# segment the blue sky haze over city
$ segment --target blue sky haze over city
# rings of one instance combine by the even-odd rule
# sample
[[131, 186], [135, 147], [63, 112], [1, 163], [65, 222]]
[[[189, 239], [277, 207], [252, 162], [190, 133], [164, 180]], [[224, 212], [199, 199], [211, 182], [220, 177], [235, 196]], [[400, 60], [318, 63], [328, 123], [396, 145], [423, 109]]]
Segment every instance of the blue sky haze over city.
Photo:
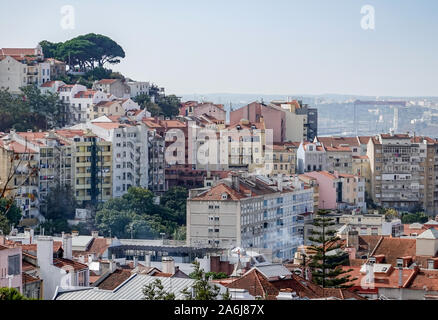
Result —
[[[169, 0], [157, 1], [40, 1], [36, 7], [33, 1], [24, 0], [19, 2], [8, 2], [8, 10], [0, 10], [0, 46], [5, 47], [31, 47], [41, 40], [58, 42], [91, 32], [107, 35], [119, 43], [125, 50], [127, 56], [114, 69], [135, 80], [152, 81], [166, 88], [166, 92], [179, 94], [206, 93], [309, 94], [333, 93], [382, 96], [437, 96], [437, 79], [438, 63], [436, 55], [438, 45], [435, 39], [438, 28], [436, 17], [438, 1], [342, 0], [330, 1], [322, 0], [300, 1], [287, 0], [263, 1], [254, 0], [224, 1]], [[60, 10], [63, 5], [72, 5], [75, 9], [75, 30], [65, 30], [59, 25], [62, 17]], [[371, 4], [375, 9], [375, 30], [362, 30], [361, 25], [361, 7]]]

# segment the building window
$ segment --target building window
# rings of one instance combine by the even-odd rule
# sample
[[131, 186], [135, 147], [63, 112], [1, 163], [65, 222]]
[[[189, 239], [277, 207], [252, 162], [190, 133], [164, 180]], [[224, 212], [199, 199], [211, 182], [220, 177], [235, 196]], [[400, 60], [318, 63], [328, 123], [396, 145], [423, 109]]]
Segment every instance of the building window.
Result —
[[21, 273], [20, 268], [20, 255], [18, 254], [19, 255], [8, 256], [8, 275], [18, 275]]

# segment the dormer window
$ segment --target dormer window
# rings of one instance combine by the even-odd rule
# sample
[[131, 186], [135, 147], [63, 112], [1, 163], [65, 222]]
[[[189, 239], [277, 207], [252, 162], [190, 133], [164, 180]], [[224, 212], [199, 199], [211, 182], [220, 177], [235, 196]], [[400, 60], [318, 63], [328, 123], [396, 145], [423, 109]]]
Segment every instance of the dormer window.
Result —
[[403, 259], [399, 258], [397, 260], [397, 268], [403, 268]]
[[369, 264], [375, 264], [376, 262], [376, 258], [375, 257], [371, 257], [370, 259], [369, 257]]
[[227, 200], [228, 198], [228, 194], [224, 193], [221, 195], [222, 200]]

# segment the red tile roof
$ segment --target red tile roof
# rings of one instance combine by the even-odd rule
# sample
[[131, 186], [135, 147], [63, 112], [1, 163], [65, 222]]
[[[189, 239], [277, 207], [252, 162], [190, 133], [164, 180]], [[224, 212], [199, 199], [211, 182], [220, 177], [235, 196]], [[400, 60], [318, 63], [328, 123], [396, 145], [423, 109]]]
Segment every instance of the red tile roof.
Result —
[[[26, 251], [37, 252], [37, 244], [20, 244], [20, 247], [21, 245], [23, 251]], [[62, 249], [62, 241], [54, 241], [53, 244], [53, 251], [54, 253], [60, 251], [58, 250]]]
[[99, 81], [98, 80], [97, 84], [111, 84], [117, 81], [119, 79], [103, 79]]
[[41, 279], [37, 277], [35, 277], [24, 272], [22, 272], [22, 285], [27, 284], [35, 282], [41, 281]]
[[[399, 288], [399, 270], [391, 267], [388, 272], [384, 274], [380, 273], [374, 273], [374, 282], [369, 284], [370, 288], [373, 284], [375, 289], [382, 288]], [[343, 266], [342, 269], [346, 271], [353, 270], [342, 276], [351, 275], [351, 278], [357, 278], [353, 282], [353, 290], [363, 290], [363, 284], [365, 281], [363, 278], [368, 276], [364, 273], [360, 273], [361, 267]], [[418, 271], [418, 269], [408, 269], [404, 268], [406, 269], [402, 269], [402, 287], [404, 288], [408, 287]]]
[[5, 144], [5, 142], [1, 140], [0, 141], [0, 147], [4, 147], [7, 145], [9, 150], [13, 151], [14, 153], [23, 154], [33, 154], [37, 153], [35, 150], [18, 142], [14, 141], [10, 142], [9, 144]]
[[125, 281], [131, 276], [131, 271], [127, 270], [117, 269], [107, 277], [101, 282], [96, 286], [100, 289], [105, 290], [113, 290], [116, 288]]
[[35, 54], [35, 48], [1, 48], [0, 51], [0, 55], [17, 56], [23, 55], [24, 56], [34, 56]]
[[416, 253], [416, 239], [405, 238], [401, 238], [383, 237], [382, 241], [379, 242], [376, 247], [372, 253], [372, 255], [385, 255], [385, 263], [392, 264], [390, 265], [396, 266], [397, 258], [408, 256], [415, 257]]
[[217, 201], [222, 200], [222, 194], [226, 194], [228, 195], [228, 199], [227, 200], [231, 199], [232, 200], [238, 200], [243, 198], [245, 197], [227, 185], [223, 183], [222, 183], [213, 187], [209, 190], [203, 193], [192, 199], [193, 200], [213, 201]]
[[85, 91], [81, 91], [75, 94], [74, 98], [93, 98], [94, 94], [98, 91], [92, 90], [89, 90]]
[[253, 269], [245, 274], [241, 277], [235, 280], [230, 283], [224, 285], [229, 288], [234, 288], [245, 289], [253, 296], [259, 296], [263, 298], [270, 300], [276, 299], [276, 297], [279, 293], [280, 290], [270, 283], [266, 277], [256, 269]]
[[53, 265], [59, 268], [68, 267], [73, 267], [74, 270], [77, 271], [88, 269], [88, 266], [82, 263], [75, 261], [62, 258], [57, 258], [53, 260]]
[[[359, 143], [357, 137], [317, 137], [317, 140], [322, 143], [323, 143], [326, 148], [331, 147], [337, 148], [338, 147], [347, 147], [345, 146], [340, 146], [343, 145], [348, 145], [349, 147], [359, 147]], [[351, 148], [347, 149], [351, 150]]]
[[369, 136], [359, 136], [358, 138], [360, 143], [363, 144], [368, 144], [369, 141], [371, 137]]
[[76, 136], [82, 136], [85, 134], [84, 130], [63, 129], [62, 129], [60, 130], [56, 130], [56, 134], [57, 134], [64, 137], [68, 138], [72, 138]]
[[55, 81], [48, 81], [41, 85], [41, 87], [51, 87], [57, 82]]

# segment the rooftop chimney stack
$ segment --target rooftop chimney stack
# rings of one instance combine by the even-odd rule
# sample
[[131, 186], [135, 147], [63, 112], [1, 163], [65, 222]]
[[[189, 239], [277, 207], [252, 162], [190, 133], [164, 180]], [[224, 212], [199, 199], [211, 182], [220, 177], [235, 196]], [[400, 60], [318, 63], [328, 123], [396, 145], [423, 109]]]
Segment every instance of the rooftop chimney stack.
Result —
[[138, 258], [139, 257], [135, 256], [133, 258], [133, 266], [135, 269], [138, 265]]
[[237, 174], [233, 174], [235, 175], [232, 175], [232, 188], [237, 191], [239, 192], [240, 191], [240, 187], [239, 176]]
[[399, 287], [402, 287], [403, 285], [403, 268], [398, 268], [399, 270], [399, 282], [398, 280]]
[[150, 267], [151, 265], [151, 258], [150, 254], [146, 254], [145, 257], [145, 263], [146, 267]]
[[92, 235], [93, 238], [98, 238], [98, 236], [99, 232], [97, 231], [92, 231], [91, 235]]
[[39, 266], [42, 267], [48, 265], [53, 265], [53, 238], [50, 236], [39, 236], [37, 240], [37, 261]]
[[66, 259], [72, 260], [72, 236], [69, 234], [64, 234], [63, 232], [62, 236], [62, 240], [63, 244], [62, 245], [64, 252], [63, 257]]
[[355, 248], [357, 250], [359, 246], [359, 242], [358, 231], [348, 231], [347, 240], [347, 247], [351, 248]]
[[171, 257], [163, 257], [162, 260], [162, 271], [163, 273], [174, 274], [175, 272], [175, 263], [173, 258]]

